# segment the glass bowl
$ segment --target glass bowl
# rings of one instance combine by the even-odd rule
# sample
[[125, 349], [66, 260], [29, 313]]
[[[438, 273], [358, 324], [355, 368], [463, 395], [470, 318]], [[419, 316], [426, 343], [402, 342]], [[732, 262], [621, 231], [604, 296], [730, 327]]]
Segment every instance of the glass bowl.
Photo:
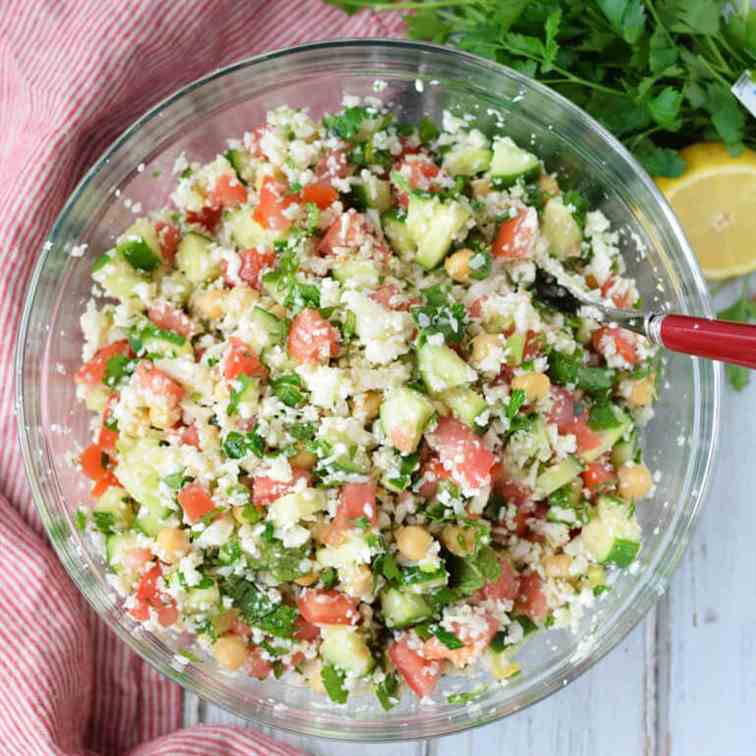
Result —
[[[663, 591], [689, 539], [707, 487], [716, 448], [720, 400], [720, 369], [713, 363], [670, 354], [655, 419], [645, 428], [644, 441], [649, 466], [660, 474], [654, 498], [638, 507], [645, 538], [635, 574], [624, 574], [580, 624], [580, 632], [551, 631], [527, 643], [518, 657], [524, 673], [503, 686], [493, 685], [471, 705], [448, 705], [443, 692], [475, 687], [480, 681], [456, 678], [441, 684], [435, 705], [421, 705], [406, 695], [399, 707], [385, 713], [372, 696], [354, 698], [347, 707], [336, 707], [302, 687], [276, 681], [260, 681], [222, 674], [211, 660], [189, 663], [177, 653], [177, 640], [147, 633], [127, 616], [108, 584], [103, 564], [73, 525], [75, 506], [86, 500], [86, 484], [70, 465], [71, 452], [88, 443], [89, 418], [76, 398], [72, 375], [80, 362], [82, 340], [78, 320], [91, 290], [91, 263], [131, 221], [134, 202], [147, 212], [166, 203], [175, 159], [184, 150], [192, 160], [208, 160], [224, 149], [226, 137], [237, 136], [259, 123], [268, 109], [280, 105], [308, 106], [316, 116], [340, 106], [343, 94], [380, 96], [410, 121], [440, 116], [444, 109], [472, 114], [483, 130], [491, 126], [495, 117], [503, 118], [511, 136], [546, 158], [547, 167], [565, 174], [618, 226], [631, 273], [635, 275], [646, 306], [669, 306], [677, 311], [711, 315], [711, 309], [696, 260], [672, 212], [648, 176], [616, 140], [586, 114], [550, 90], [513, 71], [474, 56], [436, 46], [398, 41], [342, 41], [309, 45], [259, 56], [208, 75], [159, 104], [124, 132], [83, 179], [63, 209], [41, 254], [28, 293], [15, 361], [20, 437], [34, 499], [56, 550], [76, 584], [107, 623], [134, 651], [181, 685], [243, 717], [304, 734], [359, 741], [415, 739], [443, 735], [497, 720], [547, 696], [581, 674], [617, 644], [639, 621]], [[69, 255], [72, 245], [88, 244], [83, 257]]]

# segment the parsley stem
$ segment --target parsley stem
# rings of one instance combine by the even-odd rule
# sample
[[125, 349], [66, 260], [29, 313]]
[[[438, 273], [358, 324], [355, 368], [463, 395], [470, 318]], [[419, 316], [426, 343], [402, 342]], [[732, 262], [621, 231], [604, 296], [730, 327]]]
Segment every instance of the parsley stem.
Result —
[[707, 68], [714, 78], [718, 80], [723, 84], [729, 89], [731, 85], [731, 83], [719, 73], [715, 67], [708, 61], [704, 55], [699, 54], [695, 57]]

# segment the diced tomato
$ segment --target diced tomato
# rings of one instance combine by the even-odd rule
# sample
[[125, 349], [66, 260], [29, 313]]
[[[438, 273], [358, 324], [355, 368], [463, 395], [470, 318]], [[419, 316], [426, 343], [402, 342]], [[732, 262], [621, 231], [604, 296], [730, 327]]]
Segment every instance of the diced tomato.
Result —
[[159, 221], [155, 225], [155, 229], [158, 237], [162, 258], [168, 265], [173, 265], [181, 235], [179, 230], [175, 225]]
[[316, 590], [306, 590], [298, 599], [298, 608], [304, 620], [313, 625], [332, 624], [346, 625], [355, 624], [359, 617], [356, 601], [348, 596], [335, 590]]
[[99, 445], [95, 444], [90, 444], [82, 453], [79, 458], [79, 462], [83, 473], [92, 480], [96, 481], [103, 477], [108, 471], [107, 463], [108, 459], [107, 455]]
[[488, 583], [475, 594], [474, 598], [480, 601], [485, 600], [514, 600], [518, 594], [519, 584], [519, 580], [510, 563], [507, 559], [503, 558], [500, 561], [501, 572], [498, 579]]
[[582, 454], [599, 446], [601, 442], [601, 438], [600, 434], [594, 431], [588, 426], [586, 413], [584, 413], [574, 419], [571, 423], [565, 424], [563, 432], [566, 434], [574, 434], [576, 438], [577, 453]]
[[405, 637], [391, 644], [388, 650], [389, 658], [407, 684], [417, 697], [422, 699], [432, 694], [440, 678], [440, 666], [435, 662], [426, 659], [418, 653], [410, 648]]
[[303, 309], [291, 322], [288, 338], [288, 354], [299, 363], [320, 363], [327, 362], [338, 353], [340, 339], [338, 330], [330, 323], [315, 309]]
[[148, 620], [150, 615], [149, 610], [149, 605], [144, 602], [138, 602], [135, 606], [129, 609], [129, 613], [132, 618], [139, 621], [144, 621]]
[[450, 471], [452, 479], [466, 489], [478, 490], [491, 484], [491, 471], [496, 461], [494, 455], [471, 429], [459, 421], [447, 416], [440, 419], [436, 428], [428, 437], [428, 443], [438, 454], [442, 465]]
[[533, 251], [538, 227], [538, 217], [535, 208], [522, 208], [516, 216], [502, 222], [499, 228], [491, 251], [495, 257], [511, 259], [517, 259], [530, 257]]
[[251, 634], [251, 630], [250, 626], [241, 620], [240, 620], [238, 616], [234, 616], [229, 632], [245, 640], [248, 640]]
[[345, 178], [353, 173], [354, 168], [348, 159], [344, 149], [339, 148], [331, 150], [319, 160], [315, 168], [315, 175], [320, 178], [329, 177]]
[[284, 661], [285, 666], [290, 669], [294, 669], [300, 666], [306, 659], [306, 657], [304, 653], [300, 651], [296, 651], [290, 656], [288, 661]]
[[605, 459], [598, 459], [588, 464], [581, 474], [582, 479], [586, 487], [593, 491], [597, 491], [606, 490], [617, 478], [615, 470], [609, 461]]
[[396, 286], [392, 284], [387, 284], [380, 287], [369, 294], [370, 298], [382, 305], [386, 308], [397, 311], [409, 311], [411, 307], [420, 304], [420, 300], [416, 298], [409, 298]]
[[260, 680], [264, 680], [269, 676], [273, 669], [272, 663], [263, 658], [261, 649], [254, 647], [249, 650], [244, 666], [245, 670], [250, 676]]
[[364, 518], [374, 527], [378, 525], [378, 509], [376, 503], [376, 485], [372, 482], [367, 483], [348, 483], [343, 486], [341, 492], [341, 502], [333, 519], [323, 536], [324, 542], [331, 545], [337, 544], [345, 532], [354, 527], [355, 519]]
[[97, 386], [103, 383], [108, 361], [114, 357], [121, 355], [130, 356], [131, 352], [128, 341], [126, 339], [114, 342], [98, 350], [92, 359], [81, 367], [75, 376], [76, 382], [84, 384], [88, 386]]
[[271, 250], [250, 249], [239, 252], [241, 262], [238, 274], [239, 278], [256, 290], [260, 290], [262, 275], [265, 270], [275, 266], [276, 254]]
[[224, 361], [224, 377], [228, 380], [235, 380], [242, 374], [252, 377], [267, 377], [267, 370], [250, 346], [236, 336], [229, 339], [229, 348]]
[[[104, 424], [108, 420], [108, 416], [105, 412], [103, 415], [103, 424], [100, 429], [97, 440], [97, 444], [102, 449], [109, 452], [114, 450], [118, 439], [118, 430], [112, 430]], [[106, 406], [106, 413], [107, 411], [107, 404]]]
[[250, 138], [248, 146], [248, 150], [254, 157], [261, 158], [265, 158], [266, 156], [261, 147], [260, 142], [265, 132], [265, 127], [263, 124], [252, 129], [250, 133]]
[[438, 457], [434, 457], [423, 464], [421, 469], [424, 480], [419, 490], [419, 494], [425, 498], [430, 499], [435, 497], [438, 485], [438, 481], [451, 478], [451, 473], [443, 465]]
[[182, 428], [179, 436], [181, 444], [194, 447], [200, 449], [200, 440], [198, 430], [196, 424], [189, 425]]
[[503, 467], [499, 470], [494, 470], [494, 481], [493, 485], [496, 492], [509, 504], [513, 504], [519, 507], [532, 500], [533, 492], [528, 486], [521, 482], [512, 480], [506, 470]]
[[232, 208], [244, 203], [247, 199], [247, 190], [243, 183], [235, 175], [229, 174], [222, 174], [217, 179], [214, 185], [207, 195], [211, 204], [225, 208]]
[[219, 206], [205, 206], [199, 211], [188, 211], [186, 215], [186, 221], [190, 224], [197, 224], [202, 226], [209, 231], [214, 231], [222, 216], [223, 208]]
[[542, 621], [548, 613], [548, 608], [545, 595], [542, 589], [542, 581], [540, 577], [537, 573], [528, 573], [521, 576], [520, 583], [519, 593], [515, 603], [515, 607], [517, 611], [529, 617], [535, 621]]
[[544, 520], [548, 511], [548, 506], [543, 503], [529, 503], [519, 507], [515, 517], [515, 532], [517, 536], [532, 542], [540, 543], [544, 541], [543, 535], [533, 530], [530, 524], [532, 520]]
[[605, 356], [607, 348], [605, 344], [606, 339], [613, 339], [616, 351], [625, 361], [631, 365], [637, 364], [638, 358], [635, 349], [635, 340], [633, 334], [625, 330], [615, 327], [609, 326], [597, 329], [592, 336], [592, 344], [595, 351]]
[[288, 193], [288, 185], [272, 176], [265, 176], [260, 189], [258, 204], [253, 213], [254, 220], [265, 228], [280, 231], [287, 230], [292, 224], [293, 220], [285, 214], [287, 208], [299, 200], [296, 196]]
[[[396, 163], [395, 168], [405, 178], [412, 189], [433, 192], [437, 192], [441, 188], [438, 180], [441, 174], [441, 169], [426, 155], [414, 154], [405, 159]], [[397, 195], [398, 202], [404, 207], [408, 206], [408, 196], [406, 192], [398, 190]]]
[[91, 491], [91, 495], [95, 498], [99, 498], [110, 487], [119, 487], [121, 486], [120, 482], [112, 471], [113, 470], [108, 470], [106, 474], [97, 480]]
[[479, 656], [482, 651], [487, 647], [499, 628], [499, 621], [490, 615], [486, 613], [483, 617], [486, 623], [484, 628], [474, 627], [452, 623], [452, 631], [464, 645], [462, 648], [450, 649], [436, 637], [429, 638], [424, 644], [423, 655], [427, 660], [449, 660], [458, 668], [464, 667]]
[[400, 159], [406, 156], [418, 153], [421, 149], [421, 144], [411, 144], [409, 137], [400, 137], [401, 152], [399, 156]]
[[[623, 286], [618, 287], [618, 290], [611, 294], [611, 298], [614, 306], [620, 309], [630, 309], [633, 304], [633, 296], [630, 282], [626, 280], [622, 280]], [[610, 276], [600, 288], [601, 295], [605, 298], [609, 296], [610, 292], [618, 281], [614, 276]]]
[[175, 332], [187, 338], [191, 337], [193, 330], [193, 325], [191, 320], [183, 311], [164, 301], [160, 301], [148, 309], [148, 318], [159, 328]]
[[168, 405], [175, 407], [183, 397], [185, 392], [182, 386], [161, 370], [155, 367], [149, 362], [143, 361], [139, 363], [135, 372], [135, 378], [137, 383], [143, 390], [152, 394], [157, 397], [165, 399]]
[[128, 571], [137, 572], [148, 563], [152, 561], [154, 557], [150, 549], [137, 547], [128, 550], [124, 553], [123, 562]]
[[156, 607], [159, 624], [163, 627], [169, 627], [176, 623], [178, 616], [178, 610], [174, 602], [163, 606]]
[[312, 481], [312, 476], [309, 471], [300, 468], [292, 467], [293, 480], [287, 481], [280, 481], [267, 476], [256, 476], [253, 481], [253, 501], [257, 507], [267, 506], [279, 498], [291, 492], [300, 480], [305, 480], [305, 485], [309, 486]]
[[178, 501], [181, 506], [188, 521], [193, 524], [215, 509], [215, 505], [209, 493], [203, 486], [195, 482], [187, 485], [182, 488], [178, 495]]
[[150, 605], [157, 601], [158, 594], [157, 581], [162, 576], [162, 571], [159, 563], [156, 563], [152, 568], [143, 575], [138, 584], [136, 591], [136, 597], [138, 601], [145, 602]]
[[568, 428], [575, 418], [574, 407], [574, 395], [566, 389], [558, 386], [551, 386], [550, 393], [553, 403], [547, 414], [548, 422], [556, 424], [560, 433], [566, 433]]
[[337, 248], [347, 248], [356, 249], [360, 247], [367, 235], [365, 217], [353, 209], [349, 210], [340, 216], [333, 222], [320, 242], [317, 249], [318, 253], [325, 255], [334, 254]]
[[468, 307], [468, 313], [471, 318], [476, 319], [480, 319], [482, 316], [482, 307], [487, 297], [480, 297], [472, 302]]
[[294, 639], [303, 642], [311, 642], [320, 638], [320, 628], [315, 625], [308, 622], [301, 616], [299, 616], [296, 621], [296, 629], [293, 635]]
[[303, 203], [313, 203], [323, 210], [327, 208], [338, 199], [338, 191], [327, 181], [320, 181], [305, 185], [302, 190], [301, 195]]
[[535, 358], [543, 353], [545, 345], [545, 338], [543, 334], [528, 330], [526, 334], [523, 350], [523, 360], [527, 361]]

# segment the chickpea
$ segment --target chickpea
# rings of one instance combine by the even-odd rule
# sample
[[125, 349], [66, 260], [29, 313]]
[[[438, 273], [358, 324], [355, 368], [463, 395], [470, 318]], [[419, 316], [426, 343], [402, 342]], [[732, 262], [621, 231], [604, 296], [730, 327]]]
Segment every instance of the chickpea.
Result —
[[513, 389], [520, 389], [524, 391], [529, 402], [537, 401], [548, 395], [551, 385], [548, 376], [542, 373], [526, 373], [514, 377], [511, 384]]
[[207, 320], [217, 320], [222, 318], [225, 313], [224, 301], [225, 297], [225, 292], [221, 289], [198, 290], [192, 297], [190, 304], [190, 308], [193, 314]]
[[215, 616], [212, 620], [212, 624], [217, 636], [222, 636], [229, 632], [237, 616], [237, 611], [234, 609], [230, 609]]
[[302, 469], [309, 470], [313, 469], [317, 461], [317, 456], [302, 448], [292, 457], [289, 460], [290, 466]]
[[498, 350], [502, 350], [504, 345], [504, 339], [501, 334], [491, 334], [481, 333], [474, 338], [472, 342], [472, 362], [476, 364], [480, 364], [484, 362]]
[[460, 557], [467, 557], [475, 551], [476, 539], [474, 529], [470, 528], [465, 528], [454, 525], [446, 525], [443, 529], [441, 535], [441, 539], [446, 548], [453, 554]]
[[619, 481], [618, 486], [619, 493], [621, 497], [627, 500], [642, 498], [651, 490], [653, 483], [650, 471], [644, 464], [627, 463], [621, 466], [617, 471]]
[[242, 285], [237, 285], [231, 291], [226, 293], [224, 301], [224, 311], [238, 316], [247, 311], [252, 309], [259, 298], [259, 293], [250, 287]]
[[571, 557], [566, 554], [553, 554], [543, 557], [543, 563], [545, 573], [547, 577], [564, 578], [570, 577], [570, 568], [572, 561]]
[[470, 261], [475, 254], [472, 249], [464, 248], [447, 257], [444, 263], [444, 266], [450, 278], [459, 283], [464, 283], [468, 281], [470, 277]]
[[173, 427], [180, 418], [180, 410], [177, 408], [171, 408], [155, 405], [149, 408], [149, 423], [156, 428], [165, 429]]
[[294, 580], [296, 584], [301, 586], [306, 587], [310, 586], [317, 582], [319, 578], [318, 574], [313, 572], [302, 576]]
[[397, 547], [401, 555], [408, 560], [417, 561], [423, 558], [427, 554], [433, 540], [431, 534], [424, 528], [420, 526], [405, 526], [400, 528], [395, 532], [395, 536]]
[[650, 405], [653, 401], [655, 396], [655, 376], [649, 375], [647, 377], [633, 381], [627, 399], [628, 404], [632, 407], [642, 407]]
[[367, 597], [372, 593], [373, 587], [373, 575], [369, 567], [363, 563], [354, 568], [346, 584], [346, 592], [350, 595], [359, 598]]
[[487, 195], [492, 191], [492, 187], [490, 179], [486, 178], [472, 180], [471, 185], [473, 196], [476, 198], [481, 198]]
[[316, 659], [311, 661], [306, 662], [302, 667], [303, 674], [308, 686], [315, 692], [323, 694], [326, 692], [321, 677], [322, 666], [320, 661]]
[[383, 394], [379, 391], [368, 391], [363, 394], [354, 397], [353, 402], [353, 411], [355, 415], [364, 418], [365, 422], [371, 421], [378, 415], [383, 399]]
[[560, 195], [560, 188], [557, 180], [553, 174], [542, 173], [539, 177], [537, 183], [540, 190], [549, 197]]
[[248, 653], [247, 643], [237, 635], [227, 634], [218, 639], [213, 646], [213, 653], [218, 663], [227, 670], [232, 671], [239, 669], [245, 663]]
[[184, 556], [189, 553], [190, 548], [189, 537], [184, 529], [172, 527], [168, 527], [160, 530], [157, 535], [156, 541], [161, 557], [166, 563], [171, 564], [178, 562]]
[[224, 381], [219, 381], [215, 386], [213, 392], [213, 397], [218, 401], [222, 401], [226, 400], [230, 398], [230, 390], [227, 383]]

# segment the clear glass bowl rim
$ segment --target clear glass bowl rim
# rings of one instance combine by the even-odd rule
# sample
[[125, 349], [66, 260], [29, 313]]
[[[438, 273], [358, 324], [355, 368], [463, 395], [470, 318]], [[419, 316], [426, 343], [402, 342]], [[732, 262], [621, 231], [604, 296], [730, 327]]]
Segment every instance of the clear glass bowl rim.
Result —
[[718, 445], [722, 378], [721, 364], [712, 362], [710, 406], [711, 436], [699, 475], [690, 514], [659, 567], [628, 608], [622, 621], [615, 624], [610, 643], [604, 637], [597, 648], [561, 675], [561, 679], [522, 694], [520, 700], [500, 706], [493, 714], [479, 716], [459, 706], [460, 716], [446, 718], [441, 725], [407, 737], [404, 732], [386, 728], [381, 734], [372, 729], [370, 734], [312, 726], [294, 726], [271, 711], [247, 713], [242, 708], [199, 688], [198, 680], [192, 680], [150, 656], [126, 628], [102, 610], [84, 588], [83, 575], [74, 570], [64, 551], [65, 538], [53, 532], [52, 514], [43, 496], [35, 473], [25, 408], [26, 400], [23, 383], [24, 353], [39, 278], [73, 207], [88, 185], [108, 163], [111, 156], [165, 109], [195, 89], [236, 71], [270, 61], [317, 51], [356, 48], [413, 49], [465, 60], [499, 74], [503, 72], [532, 92], [554, 101], [588, 129], [598, 133], [610, 148], [627, 162], [652, 194], [672, 229], [683, 253], [687, 267], [685, 273], [699, 298], [703, 316], [712, 317], [711, 304], [698, 263], [673, 212], [656, 186], [621, 143], [589, 115], [553, 90], [505, 66], [469, 53], [439, 45], [386, 38], [343, 38], [288, 47], [250, 57], [216, 70], [184, 86], [155, 105], [128, 127], [104, 152], [82, 178], [67, 200], [54, 223], [31, 276], [26, 293], [21, 324], [16, 345], [14, 372], [18, 430], [25, 470], [34, 501], [53, 547], [79, 589], [96, 612], [131, 649], [152, 666], [186, 689], [256, 724], [267, 724], [294, 733], [355, 742], [395, 742], [452, 734], [494, 722], [544, 699], [574, 680], [589, 669], [620, 643], [640, 622], [666, 587], [692, 535], [709, 487]]

